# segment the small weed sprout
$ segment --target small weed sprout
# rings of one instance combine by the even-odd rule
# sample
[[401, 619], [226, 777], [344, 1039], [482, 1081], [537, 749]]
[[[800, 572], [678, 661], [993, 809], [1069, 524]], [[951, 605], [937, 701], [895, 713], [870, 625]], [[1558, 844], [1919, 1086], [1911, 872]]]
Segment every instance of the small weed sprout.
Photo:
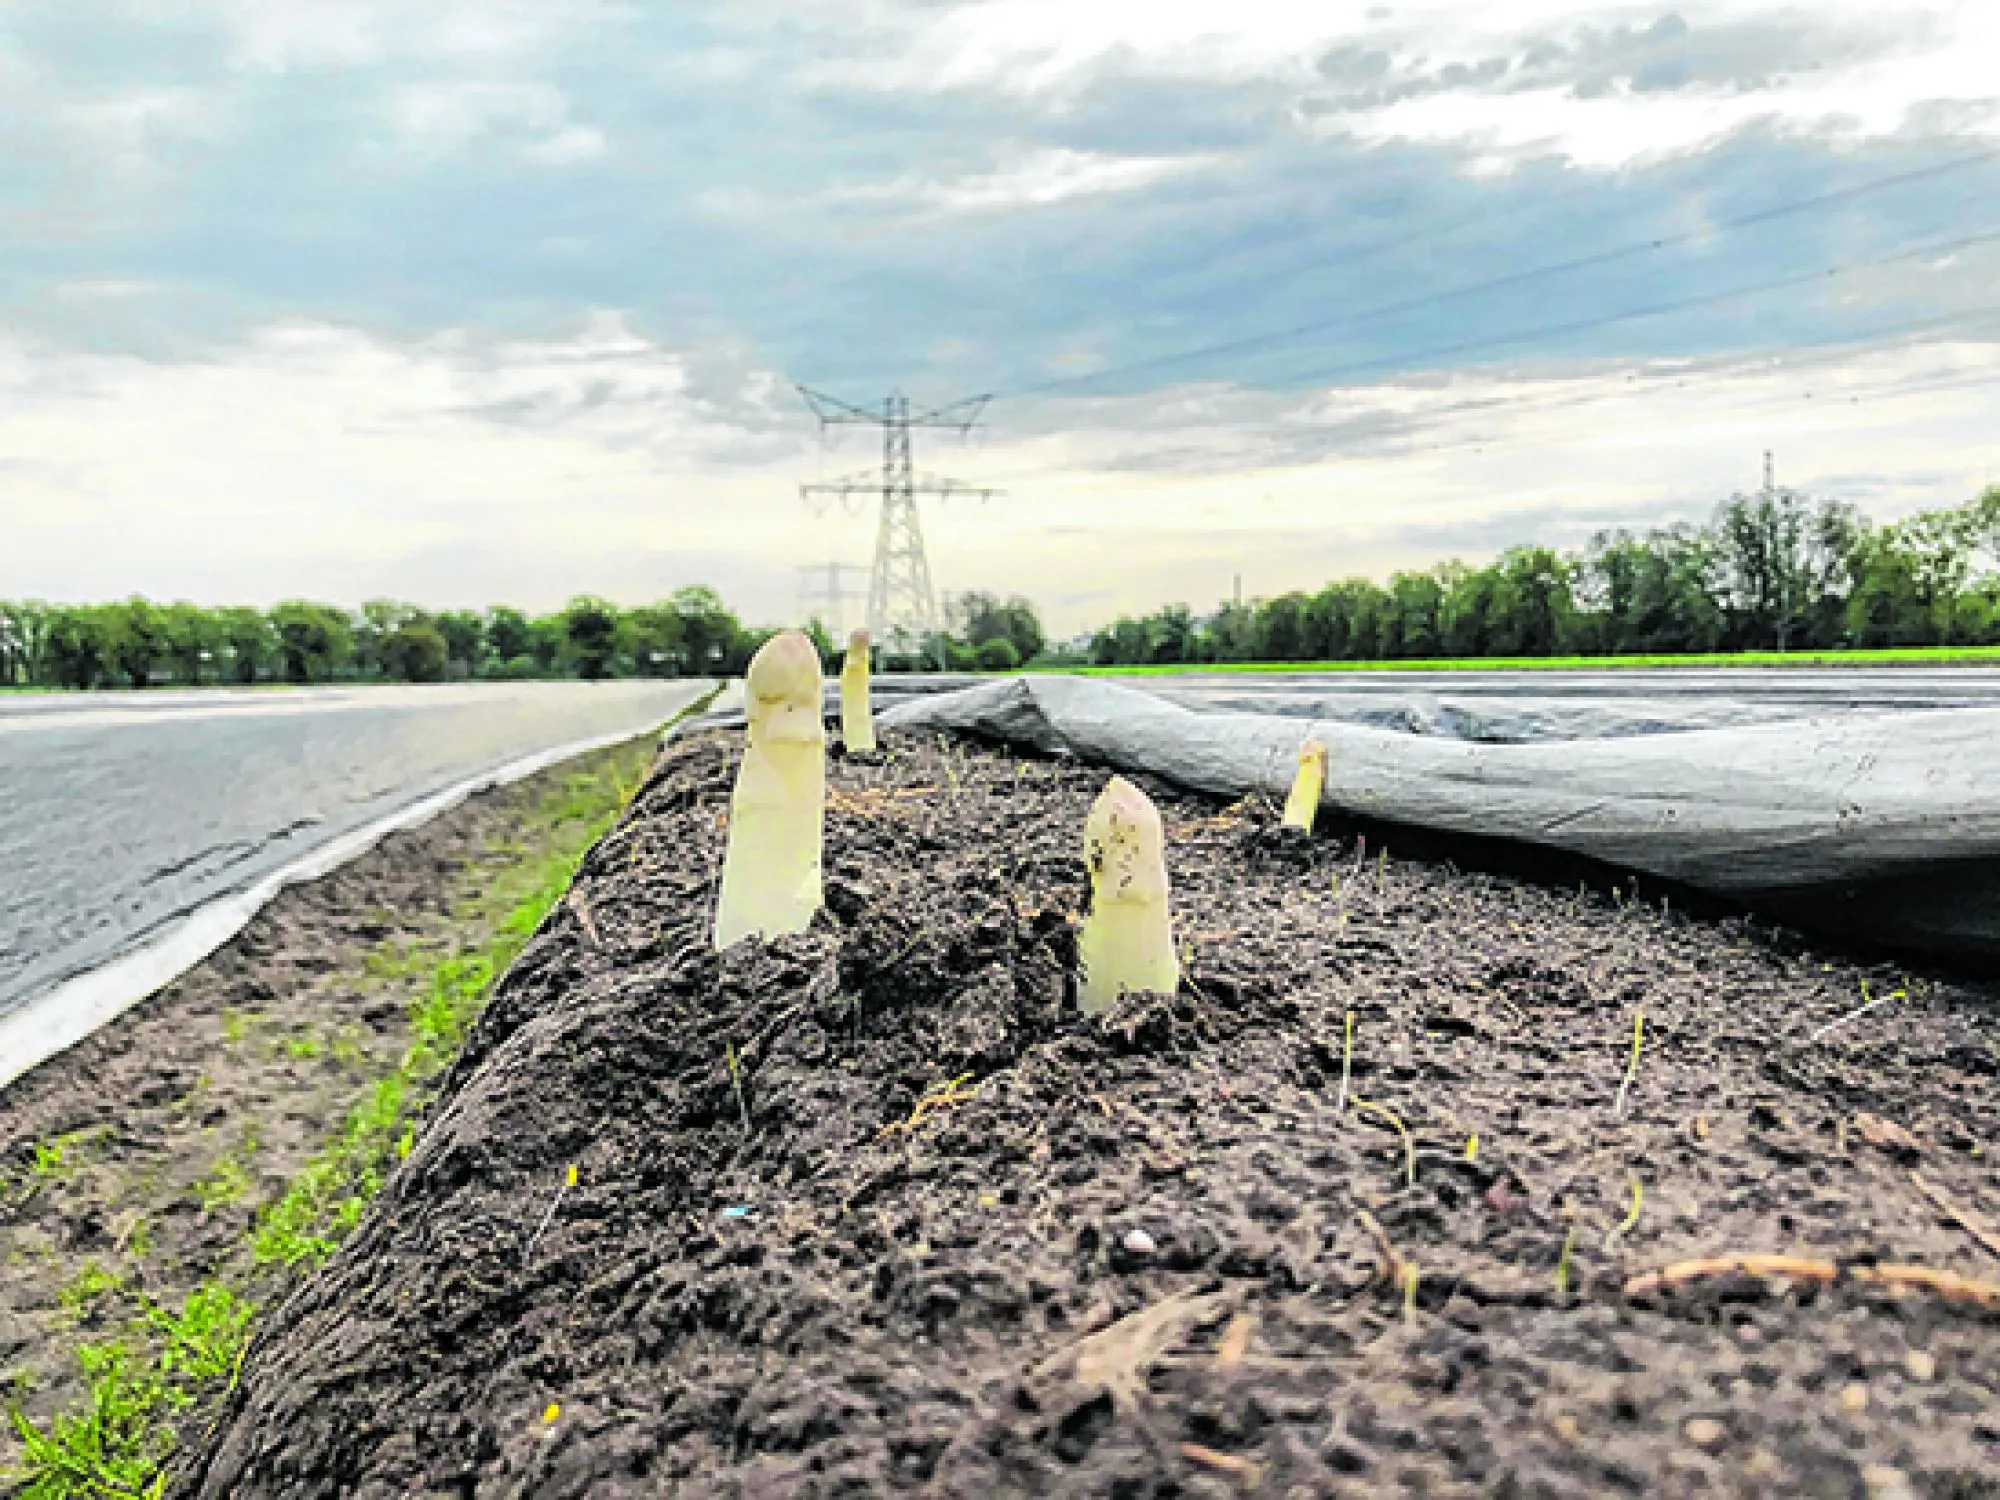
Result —
[[1420, 1283], [1420, 1269], [1414, 1261], [1406, 1263], [1403, 1285], [1403, 1298], [1402, 1311], [1405, 1322], [1415, 1321], [1417, 1296]]
[[960, 1074], [926, 1092], [916, 1103], [906, 1118], [883, 1127], [881, 1135], [912, 1133], [933, 1115], [974, 1098], [978, 1091], [977, 1085], [966, 1087], [975, 1076], [970, 1072]]
[[1555, 1292], [1558, 1300], [1565, 1300], [1568, 1294], [1571, 1258], [1576, 1234], [1575, 1226], [1573, 1222], [1568, 1227], [1554, 1274]]
[[62, 1306], [74, 1315], [80, 1315], [100, 1299], [119, 1290], [122, 1285], [121, 1278], [92, 1260], [87, 1259], [72, 1279], [59, 1290], [58, 1299]]
[[1637, 1173], [1631, 1173], [1629, 1179], [1630, 1194], [1628, 1211], [1623, 1220], [1608, 1232], [1604, 1241], [1604, 1248], [1608, 1253], [1618, 1240], [1635, 1228], [1640, 1220], [1643, 1204], [1643, 1185]]
[[62, 1134], [34, 1143], [27, 1171], [31, 1185], [57, 1181], [71, 1174], [85, 1163], [85, 1150], [97, 1135], [96, 1131], [85, 1129]]
[[211, 1283], [190, 1293], [177, 1316], [152, 1303], [146, 1306], [145, 1320], [164, 1341], [159, 1363], [161, 1372], [193, 1383], [228, 1379], [232, 1388], [248, 1343], [248, 1328], [255, 1308], [223, 1285]]
[[1644, 1011], [1642, 1007], [1635, 1012], [1635, 1022], [1628, 1066], [1620, 1086], [1614, 1106], [1614, 1118], [1623, 1118], [1631, 1087], [1638, 1073], [1643, 1049], [1644, 1025]]
[[1078, 1003], [1086, 1014], [1102, 1014], [1126, 992], [1175, 993], [1182, 975], [1173, 939], [1163, 829], [1159, 813], [1145, 793], [1122, 777], [1113, 777], [1093, 805], [1084, 829], [1084, 853], [1092, 884], [1092, 904], [1078, 941], [1082, 972]]
[[[239, 1155], [231, 1153], [219, 1159], [209, 1175], [195, 1184], [196, 1196], [204, 1212], [211, 1212], [240, 1200], [248, 1194], [253, 1184], [249, 1169]], [[250, 1146], [246, 1141], [246, 1153]]]
[[1299, 746], [1297, 768], [1281, 823], [1310, 834], [1323, 792], [1327, 772], [1328, 754], [1325, 744], [1316, 738], [1308, 738]]
[[855, 630], [850, 636], [840, 681], [842, 739], [847, 752], [872, 753], [877, 747], [870, 694], [870, 639], [867, 630]]
[[802, 932], [823, 903], [822, 876], [826, 774], [820, 662], [809, 637], [792, 629], [772, 637], [754, 656], [745, 675], [749, 739], [732, 794], [727, 846], [712, 940], [719, 951], [752, 934], [771, 936]]

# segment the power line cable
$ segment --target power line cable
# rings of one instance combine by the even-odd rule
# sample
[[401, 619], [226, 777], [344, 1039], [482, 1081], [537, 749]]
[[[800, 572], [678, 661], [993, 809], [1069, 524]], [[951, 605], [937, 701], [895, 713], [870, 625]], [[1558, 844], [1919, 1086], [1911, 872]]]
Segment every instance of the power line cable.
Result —
[[1160, 369], [1215, 355], [1239, 353], [1313, 334], [1455, 302], [1645, 256], [1922, 181], [1934, 179], [2000, 160], [2000, 147], [1947, 162], [1776, 205], [1696, 229], [1644, 240], [1457, 288], [1234, 339], [1196, 347], [1083, 375], [1059, 378], [993, 394], [995, 399], [1015, 399], [1077, 389], [1128, 375]]
[[[1372, 439], [1487, 416], [1535, 416], [1679, 392], [1731, 378], [1782, 376], [1878, 352], [1936, 342], [1954, 330], [1969, 330], [2000, 320], [2000, 303], [1885, 326], [1862, 338], [1787, 356], [1730, 354], [1709, 360], [1705, 368], [1685, 368], [1676, 372], [1629, 372], [1621, 386], [1585, 392], [1523, 392], [1517, 396], [1485, 396], [1405, 415], [1369, 432]], [[986, 477], [990, 485], [1074, 473], [1072, 466], [1049, 465]], [[1415, 451], [1440, 452], [1500, 444], [1517, 440], [1470, 438]], [[1747, 412], [1797, 404], [1798, 395], [1756, 399], [1733, 410]], [[2000, 378], [2000, 372], [1968, 372], [1953, 383], [1972, 386]], [[1862, 398], [1878, 398], [1901, 387], [1898, 381], [1862, 391]], [[1932, 380], [1933, 376], [1912, 376], [1911, 380]]]
[[[1666, 432], [1680, 426], [1706, 425], [1788, 409], [1796, 412], [1823, 411], [1831, 418], [1856, 406], [1878, 405], [1919, 396], [2000, 383], [2000, 368], [1985, 370], [1903, 377], [1860, 388], [1762, 397], [1719, 411], [1694, 413], [1620, 431], [1620, 438]], [[1558, 447], [1582, 438], [1604, 436], [1602, 428], [1565, 433], [1472, 437], [1413, 450], [1428, 456], [1470, 450], [1484, 452], [1529, 446]]]
[[1880, 256], [1834, 263], [1811, 272], [1567, 322], [1540, 325], [1408, 353], [1380, 357], [1292, 373], [1285, 381], [1317, 383], [1394, 367], [1415, 360], [1435, 360], [1546, 337], [1557, 337], [1674, 313], [1713, 306], [1751, 296], [1810, 285], [1858, 270], [1872, 269], [2000, 241], [2000, 229], [1989, 229], [1970, 235], [1928, 242]]
[[[1690, 368], [1675, 372], [1627, 372], [1626, 382], [1613, 389], [1556, 393], [1537, 391], [1472, 399], [1403, 416], [1398, 424], [1377, 432], [1413, 431], [1478, 416], [1534, 416], [1562, 410], [1651, 397], [1734, 378], [1787, 375], [1815, 366], [1836, 364], [1869, 353], [1939, 341], [1930, 335], [1947, 335], [1954, 330], [1974, 328], [2000, 320], [2000, 303], [1880, 327], [1865, 337], [1794, 354], [1732, 354], [1709, 359], [1705, 368]], [[1064, 466], [1048, 465], [988, 477], [987, 483], [1024, 481], [1075, 472]], [[1423, 451], [1444, 451], [1461, 446], [1477, 446], [1477, 439]], [[1996, 377], [1977, 372], [1967, 385]], [[1783, 397], [1778, 404], [1791, 404], [1797, 397]]]

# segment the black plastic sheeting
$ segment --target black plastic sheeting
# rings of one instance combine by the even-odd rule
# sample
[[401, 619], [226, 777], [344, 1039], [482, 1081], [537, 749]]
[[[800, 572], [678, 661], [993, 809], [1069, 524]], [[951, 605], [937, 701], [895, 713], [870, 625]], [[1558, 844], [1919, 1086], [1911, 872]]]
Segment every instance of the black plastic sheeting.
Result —
[[[878, 715], [884, 727], [954, 730], [1136, 772], [1227, 796], [1288, 790], [1300, 741], [1311, 734], [1330, 748], [1324, 806], [1362, 818], [1561, 851], [1623, 870], [1648, 873], [1836, 937], [1957, 959], [2000, 956], [2000, 706], [1966, 706], [1993, 702], [1983, 673], [1942, 691], [1910, 684], [1888, 692], [1804, 684], [1774, 693], [1671, 691], [1634, 714], [1576, 698], [1561, 713], [1488, 701], [1489, 734], [1465, 738], [1405, 721], [1395, 729], [1351, 720], [1357, 710], [1330, 691], [1319, 714], [1297, 712], [1306, 683], [1265, 684], [1292, 713], [1219, 708], [1213, 699], [1257, 693], [1246, 684], [1173, 687], [1192, 707], [1110, 681], [1050, 676], [990, 680], [974, 685], [901, 683]], [[1390, 697], [1373, 709], [1397, 712]]]

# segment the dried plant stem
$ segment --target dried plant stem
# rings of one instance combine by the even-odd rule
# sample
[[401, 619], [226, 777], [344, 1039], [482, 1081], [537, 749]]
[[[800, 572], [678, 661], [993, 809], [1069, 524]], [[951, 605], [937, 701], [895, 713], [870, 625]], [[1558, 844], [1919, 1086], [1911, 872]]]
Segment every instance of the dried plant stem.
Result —
[[1802, 1045], [1811, 1046], [1829, 1035], [1891, 1000], [1904, 997], [1905, 991], [1899, 990], [1884, 996], [1871, 998], [1869, 981], [1863, 979], [1861, 988], [1864, 1004], [1816, 1030]]
[[1881, 1263], [1844, 1265], [1834, 1261], [1775, 1254], [1729, 1254], [1679, 1262], [1627, 1280], [1623, 1293], [1629, 1298], [1649, 1297], [1696, 1281], [1732, 1276], [1779, 1277], [1829, 1284], [1843, 1281], [1930, 1292], [1945, 1300], [2000, 1311], [2000, 1283], [1980, 1281], [1928, 1267]]
[[573, 1164], [567, 1168], [564, 1180], [545, 1213], [523, 1248], [522, 1257], [524, 1262], [528, 1259], [557, 1212], [568, 1190], [575, 1185], [578, 1179], [578, 1167]]
[[1356, 1096], [1352, 1101], [1358, 1113], [1372, 1113], [1384, 1119], [1400, 1136], [1405, 1149], [1407, 1186], [1415, 1187], [1417, 1178], [1416, 1150], [1413, 1136], [1398, 1115], [1385, 1106]]
[[725, 1053], [728, 1070], [746, 1134], [750, 1132], [752, 1127], [740, 1066], [733, 1043], [725, 1042]]
[[1349, 1097], [1354, 1034], [1354, 1013], [1350, 1007], [1345, 1014], [1343, 1058], [1341, 1080], [1336, 1106], [1336, 1118], [1344, 1117]]

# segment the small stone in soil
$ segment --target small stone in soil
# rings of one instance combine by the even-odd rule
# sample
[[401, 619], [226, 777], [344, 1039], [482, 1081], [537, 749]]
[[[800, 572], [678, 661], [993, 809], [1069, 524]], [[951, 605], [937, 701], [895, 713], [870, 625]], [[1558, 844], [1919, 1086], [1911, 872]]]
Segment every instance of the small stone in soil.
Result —
[[1852, 1383], [1843, 1388], [1840, 1399], [1843, 1409], [1851, 1413], [1858, 1414], [1866, 1410], [1869, 1403], [1869, 1393], [1866, 1384]]
[[1705, 1450], [1712, 1450], [1720, 1446], [1726, 1436], [1726, 1431], [1722, 1423], [1710, 1418], [1694, 1418], [1685, 1423], [1684, 1432], [1689, 1442]]
[[1910, 1350], [1905, 1359], [1905, 1367], [1911, 1378], [1918, 1381], [1928, 1382], [1936, 1377], [1936, 1359], [1925, 1350]]
[[1143, 1229], [1133, 1229], [1127, 1233], [1123, 1240], [1123, 1247], [1129, 1253], [1135, 1255], [1151, 1255], [1157, 1250], [1157, 1244], [1153, 1237]]
[[1903, 1472], [1888, 1465], [1868, 1465], [1862, 1469], [1862, 1478], [1869, 1500], [1916, 1500], [1916, 1494]]

